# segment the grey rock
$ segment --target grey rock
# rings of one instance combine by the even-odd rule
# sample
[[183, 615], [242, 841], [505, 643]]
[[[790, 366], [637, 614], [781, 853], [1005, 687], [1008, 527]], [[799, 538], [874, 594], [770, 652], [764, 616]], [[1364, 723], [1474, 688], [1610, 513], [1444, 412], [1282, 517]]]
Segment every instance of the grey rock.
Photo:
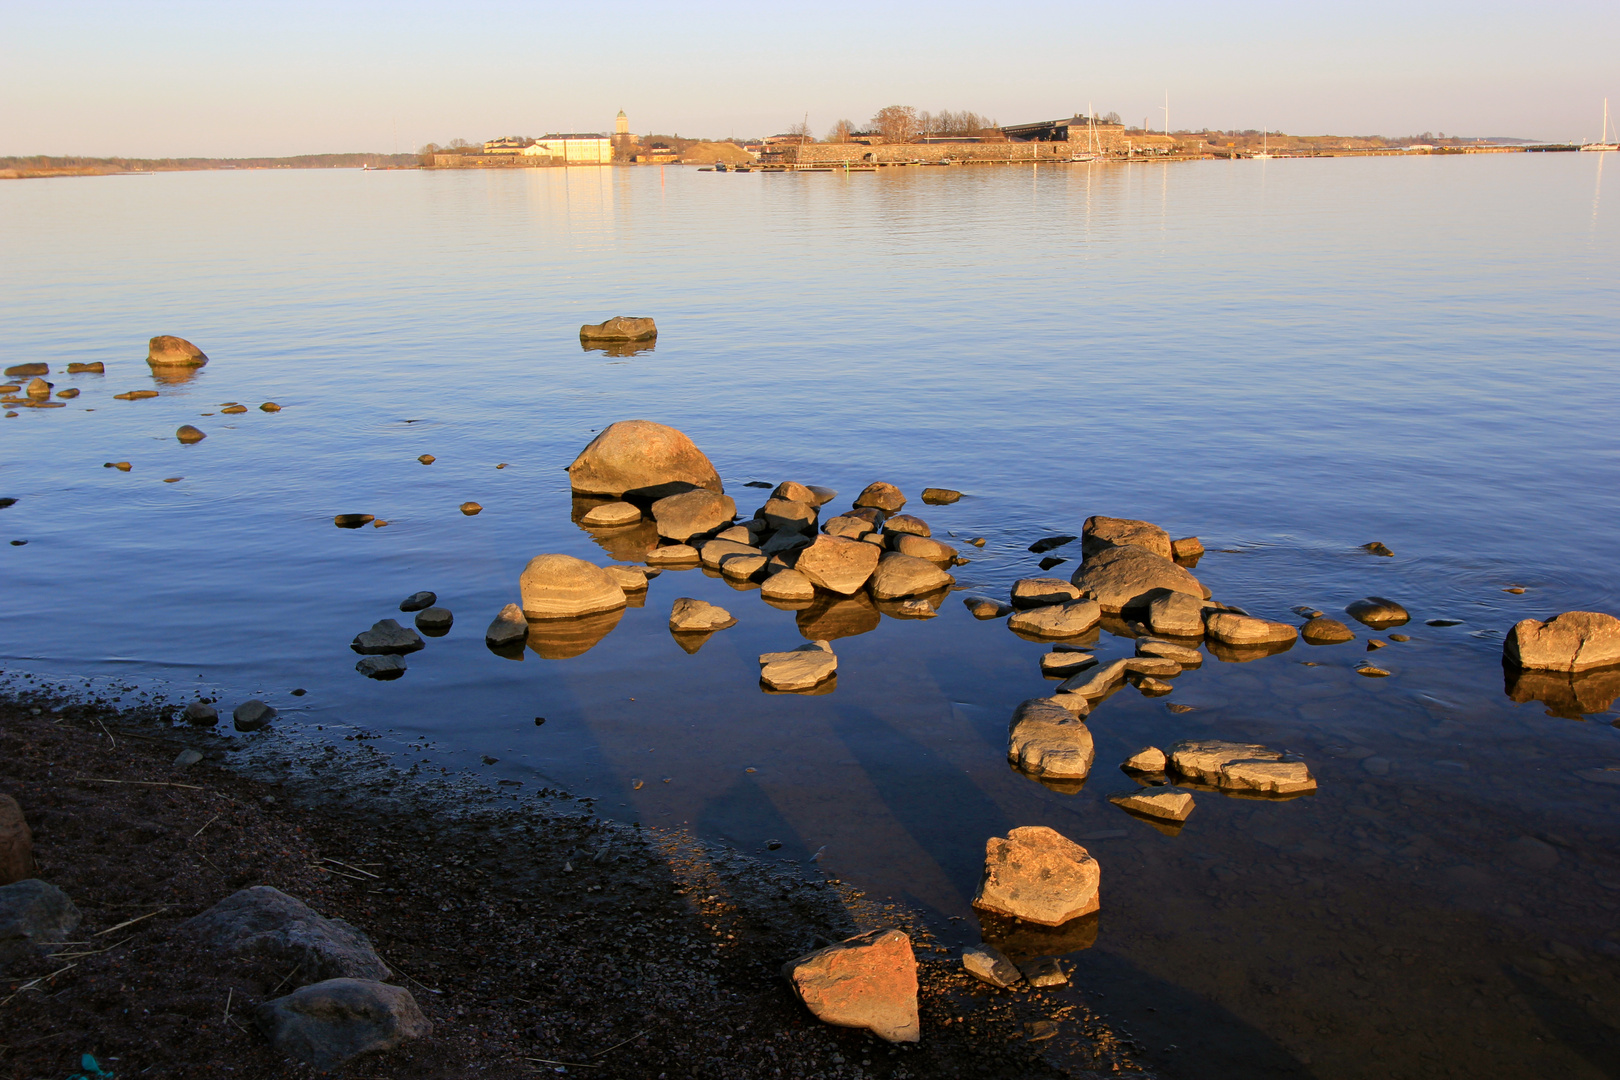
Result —
[[[1084, 672], [1068, 679], [1060, 685], [1054, 696], [1070, 695], [1089, 701], [1103, 697], [1125, 681], [1128, 660], [1120, 659], [1092, 672]], [[1064, 707], [1071, 707], [1067, 701]]]
[[1147, 606], [1160, 589], [1184, 593], [1206, 600], [1210, 593], [1192, 574], [1169, 559], [1139, 546], [1126, 545], [1106, 548], [1087, 558], [1071, 577], [1072, 583], [1098, 602], [1105, 612], [1113, 613], [1137, 606]]
[[186, 748], [177, 755], [172, 764], [176, 767], [183, 768], [199, 763], [204, 759], [204, 755], [200, 752], [193, 748]]
[[247, 732], [259, 730], [267, 726], [278, 714], [276, 709], [257, 699], [252, 699], [237, 706], [233, 712], [233, 719], [235, 730]]
[[363, 655], [405, 654], [423, 649], [425, 644], [419, 634], [413, 629], [403, 627], [392, 618], [378, 621], [372, 628], [357, 635], [351, 645], [352, 650]]
[[769, 558], [761, 554], [750, 555], [746, 554], [731, 554], [722, 559], [719, 569], [728, 580], [737, 581], [757, 581], [765, 572], [769, 564]]
[[502, 648], [521, 645], [528, 639], [529, 627], [521, 607], [515, 603], [509, 603], [497, 615], [486, 631], [486, 644], [494, 648]]
[[844, 595], [852, 595], [861, 589], [877, 568], [881, 552], [872, 545], [823, 534], [800, 552], [795, 567], [819, 588]]
[[218, 710], [214, 705], [199, 701], [193, 701], [183, 710], [181, 715], [183, 720], [192, 726], [205, 727], [211, 727], [217, 724], [219, 719]]
[[975, 908], [1045, 926], [1058, 926], [1099, 909], [1100, 867], [1087, 850], [1049, 827], [1025, 826], [1012, 829], [1006, 838], [992, 837], [987, 841], [984, 869], [973, 903]]
[[759, 545], [759, 551], [768, 557], [775, 556], [786, 556], [810, 545], [815, 538], [793, 530], [783, 530], [776, 533]]
[[453, 614], [450, 610], [440, 607], [431, 607], [419, 612], [415, 618], [415, 624], [422, 632], [432, 634], [441, 634], [447, 632], [453, 626]]
[[968, 973], [981, 981], [999, 988], [1010, 988], [1022, 981], [1022, 975], [1018, 967], [999, 951], [987, 944], [976, 945], [963, 948], [963, 966]]
[[420, 591], [412, 594], [400, 602], [399, 607], [400, 612], [415, 612], [427, 609], [435, 604], [437, 600], [436, 593], [429, 591]]
[[1023, 578], [1014, 582], [1011, 593], [1011, 600], [1014, 608], [1025, 609], [1055, 604], [1067, 603], [1081, 598], [1081, 592], [1076, 586], [1060, 578]]
[[407, 669], [406, 665], [397, 655], [368, 655], [361, 658], [355, 665], [356, 671], [370, 678], [381, 680], [388, 680], [400, 677]]
[[793, 501], [809, 504], [813, 506], [819, 505], [815, 493], [806, 485], [793, 481], [783, 481], [772, 491], [771, 498]]
[[615, 565], [602, 566], [604, 572], [624, 593], [628, 594], [645, 590], [648, 586], [649, 577], [647, 572], [639, 567]]
[[0, 974], [4, 973], [12, 964], [37, 954], [40, 946], [65, 941], [80, 924], [80, 913], [67, 895], [55, 886], [36, 878], [28, 878], [0, 887]]
[[255, 1014], [256, 1023], [275, 1048], [286, 1055], [322, 1071], [335, 1070], [361, 1054], [385, 1051], [430, 1033], [431, 1027], [408, 989], [375, 981], [351, 978], [335, 978], [309, 985], [259, 1006]]
[[923, 489], [921, 496], [924, 502], [933, 505], [945, 505], [952, 504], [960, 500], [962, 493], [953, 489], [935, 488], [931, 487]]
[[736, 555], [763, 555], [762, 550], [749, 544], [717, 538], [706, 541], [699, 549], [701, 564], [718, 570], [724, 559]]
[[206, 946], [228, 954], [266, 955], [280, 965], [296, 964], [296, 978], [303, 982], [334, 978], [385, 979], [391, 974], [363, 932], [343, 920], [323, 918], [298, 899], [267, 885], [242, 889], [182, 925], [180, 929]]
[[804, 485], [813, 497], [813, 502], [818, 508], [832, 501], [837, 495], [837, 490], [817, 485]]

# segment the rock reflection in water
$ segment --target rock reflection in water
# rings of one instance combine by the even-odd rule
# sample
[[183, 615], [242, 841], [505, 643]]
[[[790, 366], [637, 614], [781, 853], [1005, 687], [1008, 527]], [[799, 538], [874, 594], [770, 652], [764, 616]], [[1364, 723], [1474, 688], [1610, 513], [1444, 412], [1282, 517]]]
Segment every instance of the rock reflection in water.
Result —
[[689, 655], [696, 654], [709, 639], [714, 635], [715, 631], [710, 630], [698, 631], [679, 631], [671, 630], [671, 636], [680, 647]]
[[848, 597], [818, 592], [816, 599], [810, 606], [799, 612], [796, 621], [800, 633], [807, 640], [832, 640], [867, 633], [880, 626], [882, 616], [872, 600], [863, 592]]
[[616, 627], [623, 615], [625, 608], [620, 608], [572, 619], [529, 620], [528, 647], [544, 659], [569, 659], [583, 655], [601, 641]]
[[572, 499], [571, 520], [615, 561], [634, 563], [644, 562], [659, 540], [655, 522], [645, 518], [634, 525], [610, 527], [595, 527], [582, 524], [583, 517], [596, 507], [621, 500], [609, 497], [577, 496]]
[[939, 610], [950, 590], [946, 588], [932, 593], [898, 599], [874, 601], [875, 608], [882, 614], [891, 618], [914, 620], [927, 616], [903, 610], [903, 605], [914, 600], [919, 600], [925, 603], [935, 612]]
[[1039, 957], [1059, 956], [1092, 948], [1097, 942], [1100, 912], [1093, 912], [1056, 926], [1045, 926], [984, 911], [976, 911], [980, 926], [982, 941], [998, 950], [1016, 963]]
[[654, 352], [656, 346], [656, 339], [652, 340], [629, 342], [606, 342], [598, 341], [593, 343], [582, 339], [581, 344], [582, 351], [586, 353], [600, 352], [607, 358], [630, 358], [641, 354]]
[[1205, 642], [1208, 653], [1224, 663], [1245, 663], [1263, 659], [1289, 651], [1296, 644], [1294, 640], [1264, 644], [1234, 646], [1211, 640]]
[[203, 368], [199, 366], [164, 366], [151, 368], [151, 376], [154, 381], [166, 385], [180, 385], [192, 382]]
[[1521, 703], [1539, 701], [1547, 705], [1549, 714], [1559, 718], [1580, 719], [1587, 715], [1609, 711], [1620, 694], [1620, 668], [1610, 668], [1574, 673], [1521, 668], [1511, 663], [1504, 663], [1505, 692], [1511, 700]]
[[837, 687], [837, 675], [835, 673], [824, 680], [807, 689], [799, 690], [787, 690], [772, 688], [762, 681], [758, 684], [763, 693], [774, 696], [823, 696], [833, 694]]

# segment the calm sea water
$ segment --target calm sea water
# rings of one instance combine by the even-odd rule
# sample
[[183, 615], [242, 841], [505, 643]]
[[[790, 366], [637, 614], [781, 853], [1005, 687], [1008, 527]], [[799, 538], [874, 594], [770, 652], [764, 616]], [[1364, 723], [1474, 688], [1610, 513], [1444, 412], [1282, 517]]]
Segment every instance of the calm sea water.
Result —
[[[761, 175], [637, 169], [464, 173], [234, 172], [0, 184], [0, 304], [8, 363], [105, 361], [105, 376], [50, 376], [83, 395], [0, 423], [0, 540], [0, 639], [5, 672], [119, 678], [157, 688], [267, 698], [288, 726], [389, 733], [379, 744], [406, 761], [592, 794], [607, 813], [696, 831], [820, 868], [930, 911], [952, 940], [978, 940], [970, 901], [988, 835], [1048, 823], [1089, 846], [1104, 867], [1096, 945], [1071, 955], [1078, 985], [1137, 1037], [1164, 1076], [1620, 1075], [1619, 789], [1576, 774], [1620, 765], [1612, 690], [1589, 686], [1579, 707], [1509, 699], [1500, 662], [1502, 634], [1517, 619], [1575, 609], [1620, 612], [1612, 555], [1620, 519], [1620, 196], [1597, 154]], [[755, 656], [802, 641], [797, 618], [699, 571], [666, 572], [599, 645], [569, 661], [494, 657], [481, 634], [535, 553], [608, 557], [571, 518], [564, 466], [607, 422], [640, 417], [681, 427], [712, 457], [744, 514], [764, 499], [745, 482], [791, 479], [839, 488], [838, 508], [873, 479], [899, 484], [940, 538], [987, 537], [957, 579], [993, 592], [1037, 571], [1029, 543], [1099, 514], [1150, 519], [1211, 549], [1196, 571], [1220, 599], [1272, 619], [1380, 593], [1411, 609], [1410, 638], [1372, 656], [1392, 677], [1358, 676], [1366, 640], [1183, 673], [1165, 700], [1122, 691], [1094, 712], [1098, 766], [1082, 792], [1054, 792], [1007, 769], [1005, 723], [1018, 700], [1050, 692], [1035, 663], [1043, 649], [949, 601], [932, 622], [892, 620], [840, 640], [837, 690], [817, 697], [762, 694]], [[1132, 784], [1114, 765], [1139, 748], [1190, 736], [1252, 740], [1302, 753], [1322, 783], [1316, 796], [1279, 804], [1204, 796], [1180, 836], [1164, 836], [1105, 802]], [[416, 589], [433, 589], [459, 620], [390, 684], [359, 677], [347, 642]], [[627, 358], [580, 350], [576, 328], [618, 313], [657, 317], [657, 349]], [[720, 602], [740, 620], [689, 656], [665, 627], [675, 596]], [[143, 360], [146, 338], [185, 335], [213, 358], [190, 382], [155, 383]], [[338, 512], [375, 513], [387, 529], [336, 530]], [[931, 484], [967, 493], [948, 508], [916, 499]], [[220, 415], [221, 403], [268, 401], [283, 412]], [[1100, 656], [1130, 655], [1130, 642], [1103, 633]], [[182, 422], [209, 433], [193, 447], [172, 438]]]

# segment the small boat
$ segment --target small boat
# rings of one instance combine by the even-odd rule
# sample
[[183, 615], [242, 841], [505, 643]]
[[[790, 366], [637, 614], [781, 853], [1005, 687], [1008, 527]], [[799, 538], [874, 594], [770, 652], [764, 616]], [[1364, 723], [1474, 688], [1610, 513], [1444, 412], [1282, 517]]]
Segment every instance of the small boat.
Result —
[[717, 161], [714, 168], [714, 171], [719, 172], [725, 172], [729, 171], [727, 166], [722, 162]]
[[1269, 160], [1274, 156], [1269, 153], [1268, 131], [1263, 128], [1263, 148], [1261, 152], [1252, 155], [1253, 158]]
[[1609, 112], [1608, 99], [1604, 98], [1603, 125], [1599, 140], [1594, 143], [1582, 144], [1580, 151], [1603, 152], [1611, 152], [1620, 151], [1620, 143], [1609, 142]]

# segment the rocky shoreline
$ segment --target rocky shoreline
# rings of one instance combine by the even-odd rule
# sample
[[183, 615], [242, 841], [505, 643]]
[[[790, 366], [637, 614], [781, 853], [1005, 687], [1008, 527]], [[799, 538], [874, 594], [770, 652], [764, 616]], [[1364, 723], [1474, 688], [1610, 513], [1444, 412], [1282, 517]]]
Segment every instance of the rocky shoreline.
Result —
[[[286, 732], [235, 739], [176, 725], [168, 703], [121, 711], [46, 687], [0, 697], [0, 789], [21, 803], [32, 831], [38, 876], [67, 892], [83, 917], [71, 938], [11, 964], [0, 978], [0, 1075], [21, 1078], [67, 1076], [87, 1053], [113, 1075], [318, 1076], [275, 1050], [253, 1019], [256, 1007], [289, 991], [287, 966], [262, 955], [221, 955], [185, 927], [186, 922], [241, 889], [267, 884], [364, 933], [431, 1025], [431, 1034], [349, 1062], [343, 1075], [409, 1078], [583, 1073], [603, 1077], [1041, 1077], [1139, 1074], [1128, 1045], [1074, 996], [1036, 988], [998, 989], [967, 974], [961, 955], [939, 946], [916, 914], [875, 902], [812, 868], [763, 862], [677, 832], [608, 821], [563, 792], [516, 795], [472, 779], [404, 771], [363, 741], [343, 748]], [[784, 962], [863, 932], [903, 929], [916, 950], [921, 1041], [897, 1045], [813, 1018], [780, 975]]]

